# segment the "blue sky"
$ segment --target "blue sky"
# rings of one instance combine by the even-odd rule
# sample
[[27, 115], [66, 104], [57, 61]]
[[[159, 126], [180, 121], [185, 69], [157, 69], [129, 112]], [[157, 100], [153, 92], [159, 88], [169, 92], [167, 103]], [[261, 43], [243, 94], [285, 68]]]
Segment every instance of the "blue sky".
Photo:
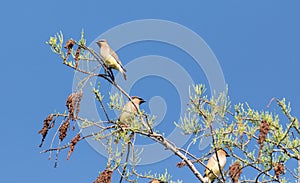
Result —
[[[97, 177], [97, 173], [102, 170], [106, 162], [105, 158], [92, 149], [86, 142], [80, 143], [69, 161], [65, 160], [66, 152], [60, 154], [59, 168], [53, 168], [53, 161], [47, 161], [47, 155], [40, 155], [38, 146], [41, 138], [36, 132], [41, 128], [43, 119], [54, 110], [65, 111], [65, 100], [72, 90], [73, 72], [61, 64], [59, 58], [51, 52], [45, 42], [52, 35], [61, 30], [64, 32], [65, 37], [79, 38], [81, 29], [85, 28], [86, 38], [89, 43], [102, 33], [115, 26], [129, 21], [152, 18], [173, 21], [185, 26], [200, 35], [212, 50], [218, 59], [229, 87], [229, 94], [233, 103], [248, 101], [250, 105], [259, 109], [265, 109], [271, 97], [285, 97], [291, 102], [294, 116], [300, 116], [300, 106], [299, 95], [300, 91], [299, 74], [300, 45], [299, 1], [290, 1], [268, 0], [262, 1], [254, 0], [250, 2], [232, 1], [221, 2], [217, 1], [192, 1], [184, 3], [169, 1], [149, 1], [145, 2], [137, 1], [124, 2], [110, 1], [105, 2], [91, 1], [87, 2], [77, 1], [30, 1], [10, 1], [2, 2], [1, 19], [1, 53], [2, 67], [0, 80], [2, 85], [1, 94], [1, 100], [2, 128], [1, 137], [3, 144], [0, 152], [2, 165], [1, 172], [1, 182], [29, 182], [33, 183], [42, 182], [46, 183], [59, 182], [91, 182]], [[120, 50], [120, 56], [125, 64], [136, 57], [151, 54], [167, 56], [174, 58], [187, 58], [184, 53], [176, 52], [175, 48], [159, 45], [155, 47], [156, 42], [139, 47], [139, 43]], [[173, 167], [179, 159], [171, 158], [144, 169], [157, 169], [162, 173], [167, 166], [173, 172], [178, 169]], [[137, 93], [143, 86], [143, 82], [148, 82], [148, 85], [159, 81], [155, 78], [146, 78], [137, 83], [133, 92]], [[200, 76], [197, 81], [206, 83], [206, 79], [201, 70], [192, 70], [191, 75]], [[144, 95], [146, 99], [151, 97], [151, 92], [158, 96], [157, 90], [150, 90]], [[174, 178], [179, 178], [188, 171], [181, 168]], [[167, 113], [165, 121], [174, 120], [171, 113]], [[196, 180], [193, 178], [185, 178], [186, 182]], [[165, 124], [161, 123], [161, 129], [165, 128]], [[167, 104], [177, 105], [176, 101]], [[186, 176], [193, 176], [190, 172]]]

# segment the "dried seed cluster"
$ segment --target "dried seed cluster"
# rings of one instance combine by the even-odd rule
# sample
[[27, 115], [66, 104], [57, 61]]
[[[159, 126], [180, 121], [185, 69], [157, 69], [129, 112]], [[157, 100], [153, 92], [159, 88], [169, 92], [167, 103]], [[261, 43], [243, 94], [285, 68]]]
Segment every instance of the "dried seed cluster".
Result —
[[258, 144], [260, 144], [259, 155], [258, 153], [258, 158], [260, 157], [260, 153], [262, 149], [267, 135], [270, 129], [270, 127], [269, 123], [265, 120], [261, 121], [260, 127], [260, 131], [259, 135]]
[[78, 118], [78, 115], [80, 111], [80, 105], [83, 94], [81, 90], [78, 92], [77, 93], [76, 100], [75, 104], [76, 102], [76, 118]]
[[[80, 104], [82, 97], [83, 96], [82, 91], [80, 91], [76, 93], [71, 93], [68, 97], [66, 103], [66, 104], [68, 111], [68, 116], [67, 120], [63, 123], [59, 129], [59, 138], [62, 142], [65, 137], [66, 137], [68, 128], [69, 128], [70, 124], [70, 120], [71, 120], [75, 121], [78, 117], [78, 115], [80, 111]], [[73, 126], [72, 128], [74, 131], [75, 127], [75, 126]]]
[[70, 124], [70, 120], [68, 119], [60, 126], [59, 131], [59, 137], [60, 141], [63, 141], [67, 134], [67, 130], [68, 130]]
[[[76, 93], [71, 93], [68, 97], [66, 102], [66, 106], [68, 110], [68, 118], [71, 120], [75, 121], [78, 116], [78, 115], [80, 111], [80, 104], [82, 97], [83, 96], [82, 91], [80, 91]], [[76, 112], [76, 116], [75, 114]]]
[[75, 146], [80, 139], [80, 133], [79, 133], [71, 140], [69, 145], [70, 149], [67, 156], [67, 160], [69, 160], [72, 153], [73, 153]]
[[107, 170], [105, 170], [102, 172], [101, 173], [98, 177], [93, 183], [111, 183], [111, 180], [113, 171], [111, 170], [105, 169]]
[[258, 142], [259, 144], [263, 144], [266, 138], [268, 131], [269, 133], [270, 127], [269, 123], [265, 120], [263, 120], [260, 125], [260, 132]]
[[234, 164], [229, 167], [229, 174], [231, 178], [234, 183], [238, 183], [238, 180], [242, 172], [241, 165], [239, 162], [235, 162]]
[[[76, 43], [73, 39], [69, 39], [66, 43], [67, 44], [63, 47], [66, 49], [67, 49], [67, 51], [66, 55], [64, 59], [64, 63], [66, 63], [67, 60], [70, 55], [71, 55], [72, 51], [73, 48]], [[79, 60], [81, 48], [79, 45], [75, 53], [75, 69], [77, 69], [79, 64]]]
[[[75, 121], [78, 117], [78, 115], [80, 111], [80, 103], [83, 95], [82, 91], [78, 91], [80, 92], [70, 94], [67, 99], [66, 104], [68, 111], [67, 117], [63, 114], [51, 114], [44, 120], [43, 127], [39, 132], [42, 136], [42, 141], [39, 147], [41, 147], [45, 139], [49, 129], [53, 127], [54, 127], [54, 116], [58, 117], [61, 116], [65, 117], [65, 119], [61, 125], [58, 130], [59, 134], [59, 138], [61, 142], [62, 141], [66, 138], [68, 129], [69, 129], [71, 120]], [[70, 156], [73, 152], [76, 144], [80, 139], [80, 134], [77, 134], [71, 141], [69, 145], [71, 147], [70, 148], [67, 159], [69, 159]], [[66, 47], [70, 49], [71, 46], [67, 44]], [[73, 131], [75, 128], [75, 126], [73, 126]], [[73, 44], [72, 42], [68, 44]]]
[[178, 162], [176, 166], [179, 168], [181, 168], [185, 166], [186, 165], [185, 162], [179, 162], [179, 164]]
[[66, 42], [66, 46], [65, 44], [64, 48], [69, 50], [72, 49], [75, 43], [76, 42], [72, 39], [70, 39]]
[[75, 93], [71, 93], [68, 97], [66, 102], [66, 106], [68, 110], [69, 115], [68, 118], [72, 120], [75, 120], [74, 109], [75, 111], [76, 94]]
[[75, 54], [75, 67], [77, 70], [79, 63], [79, 58], [81, 49], [82, 48], [78, 47]]
[[276, 178], [278, 178], [280, 174], [284, 174], [284, 170], [285, 170], [284, 164], [277, 162], [278, 163], [273, 163], [274, 170]]
[[73, 45], [74, 47], [75, 41], [73, 39], [69, 39], [66, 43], [67, 44], [63, 47], [66, 49], [67, 49], [67, 53], [65, 59], [64, 57], [64, 62], [67, 60], [72, 51]]
[[[42, 140], [40, 145], [38, 146], [40, 147], [42, 146], [45, 139], [47, 135], [49, 129], [50, 129], [54, 126], [53, 117], [54, 117], [53, 114], [51, 114], [44, 120], [43, 127], [38, 133], [42, 135]], [[52, 121], [52, 125], [51, 123]]]

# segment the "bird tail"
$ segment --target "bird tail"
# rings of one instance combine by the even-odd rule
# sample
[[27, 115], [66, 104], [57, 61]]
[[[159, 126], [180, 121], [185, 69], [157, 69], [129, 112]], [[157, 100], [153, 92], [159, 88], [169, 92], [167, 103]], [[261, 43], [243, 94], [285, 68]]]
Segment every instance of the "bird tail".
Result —
[[127, 79], [127, 77], [125, 73], [125, 70], [121, 69], [120, 70], [120, 71], [123, 76], [126, 81]]

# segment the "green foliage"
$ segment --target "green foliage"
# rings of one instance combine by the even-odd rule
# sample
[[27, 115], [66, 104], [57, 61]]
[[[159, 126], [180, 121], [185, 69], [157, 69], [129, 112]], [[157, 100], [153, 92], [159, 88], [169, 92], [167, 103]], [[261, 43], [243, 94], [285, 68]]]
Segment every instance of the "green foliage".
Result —
[[50, 37], [49, 41], [45, 43], [49, 45], [52, 51], [56, 54], [60, 55], [63, 60], [65, 58], [64, 55], [64, 54], [62, 50], [64, 41], [62, 32], [60, 32], [58, 33], [52, 37]]
[[119, 93], [114, 93], [116, 94], [111, 94], [109, 95], [110, 99], [109, 106], [111, 110], [117, 110], [121, 111], [123, 108], [124, 104], [124, 100], [123, 96]]
[[[92, 91], [102, 110], [108, 120], [97, 122], [75, 116], [82, 130], [93, 126], [100, 128], [98, 132], [81, 138], [77, 141], [87, 138], [93, 138], [103, 145], [108, 154], [107, 169], [118, 172], [122, 172], [122, 177], [131, 182], [137, 182], [140, 178], [157, 179], [173, 183], [182, 181], [172, 181], [172, 177], [167, 171], [163, 174], [151, 173], [139, 174], [137, 169], [142, 151], [135, 148], [135, 139], [141, 137], [152, 139], [171, 151], [182, 160], [182, 166], [187, 165], [197, 178], [201, 181], [202, 177], [198, 169], [205, 168], [204, 163], [213, 152], [220, 148], [226, 149], [230, 157], [229, 166], [234, 162], [240, 162], [243, 172], [239, 180], [246, 182], [256, 182], [260, 181], [271, 182], [292, 182], [283, 175], [283, 170], [278, 170], [277, 164], [297, 163], [300, 158], [300, 132], [298, 119], [291, 114], [291, 104], [284, 99], [274, 99], [279, 107], [279, 113], [262, 110], [255, 110], [247, 103], [232, 104], [228, 96], [228, 91], [208, 97], [205, 86], [201, 84], [196, 85], [189, 88], [189, 102], [185, 115], [181, 117], [179, 122], [174, 122], [175, 126], [182, 130], [182, 134], [191, 136], [187, 149], [176, 146], [176, 142], [172, 142], [164, 137], [164, 133], [153, 128], [155, 117], [148, 114], [142, 110], [135, 112], [130, 124], [121, 124], [117, 117], [107, 111], [116, 111], [123, 112], [125, 103], [131, 100], [128, 94], [114, 81], [113, 76], [108, 74], [107, 69], [98, 54], [90, 48], [86, 47], [86, 42], [83, 29], [79, 41], [69, 39], [63, 49], [64, 39], [62, 32], [57, 33], [46, 42], [54, 53], [60, 56], [64, 64], [73, 69], [86, 75], [79, 83], [76, 89], [77, 92], [84, 87], [92, 77], [101, 77], [118, 89], [120, 93], [110, 94], [101, 93], [102, 86], [93, 87]], [[210, 153], [199, 155], [198, 151], [194, 153], [190, 150], [193, 145], [204, 142], [202, 141], [208, 137], [212, 140]], [[63, 118], [62, 123], [68, 118], [68, 113], [53, 113], [54, 121], [44, 120], [44, 136], [46, 136], [49, 129], [53, 127], [49, 125], [60, 117]], [[58, 151], [70, 147], [69, 143], [54, 149], [51, 144], [50, 149], [44, 152]], [[223, 180], [219, 179], [221, 183], [231, 179], [227, 169], [222, 174]], [[99, 67], [104, 67], [105, 74], [95, 73]], [[246, 171], [251, 171], [257, 174], [256, 177], [249, 177]], [[103, 98], [109, 96], [109, 103], [104, 105]], [[296, 172], [288, 171], [291, 177], [297, 177]], [[72, 46], [77, 46], [76, 52]], [[91, 66], [90, 61], [96, 64]], [[58, 134], [59, 129], [53, 138]]]
[[[252, 168], [258, 175], [257, 179], [273, 181], [278, 180], [283, 183], [285, 179], [282, 175], [279, 179], [273, 175], [274, 163], [279, 162], [285, 164], [289, 161], [293, 161], [296, 163], [299, 158], [300, 146], [300, 142], [299, 123], [297, 118], [291, 116], [291, 108], [289, 103], [286, 104], [285, 99], [280, 100], [276, 100], [283, 114], [290, 120], [284, 127], [280, 121], [279, 115], [264, 110], [258, 111], [252, 108], [246, 103], [241, 103], [234, 105], [234, 111], [230, 111], [231, 102], [224, 92], [217, 97], [212, 97], [209, 99], [204, 93], [206, 89], [203, 85], [197, 85], [193, 87], [194, 91], [190, 92], [190, 101], [187, 113], [181, 120], [179, 124], [175, 123], [177, 127], [181, 128], [184, 134], [194, 135], [193, 142], [197, 139], [201, 139], [201, 137], [210, 136], [213, 140], [212, 149], [218, 148], [229, 149], [233, 161], [235, 159], [241, 162], [246, 169]], [[265, 120], [270, 127], [270, 130], [267, 135], [261, 146], [257, 143], [261, 136], [261, 122]], [[213, 128], [213, 123], [219, 123], [218, 127]], [[243, 180], [249, 180], [249, 177], [245, 176]], [[258, 148], [252, 148], [256, 146]]]

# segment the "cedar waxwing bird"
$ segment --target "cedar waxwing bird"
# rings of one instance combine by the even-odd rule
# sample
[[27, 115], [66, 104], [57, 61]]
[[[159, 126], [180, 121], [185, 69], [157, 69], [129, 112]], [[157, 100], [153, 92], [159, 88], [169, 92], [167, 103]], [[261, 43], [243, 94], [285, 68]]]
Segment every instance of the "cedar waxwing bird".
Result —
[[[121, 114], [119, 118], [119, 120], [121, 124], [130, 125], [133, 121], [137, 113], [137, 108], [139, 111], [139, 106], [146, 101], [141, 98], [137, 96], [132, 96], [131, 98], [133, 102], [133, 103], [130, 101], [126, 103], [122, 110]], [[136, 107], [134, 105], [135, 103]]]
[[[229, 156], [225, 150], [221, 149], [220, 148], [217, 152], [218, 157], [219, 161], [219, 164], [215, 153], [210, 157], [206, 166], [208, 168], [205, 170], [204, 177], [205, 183], [212, 183], [217, 177], [215, 176], [219, 176], [224, 167], [226, 163], [226, 157], [228, 157]], [[220, 163], [220, 167], [219, 169], [219, 165]], [[213, 171], [214, 173], [214, 174], [212, 173]], [[220, 169], [221, 167], [221, 171]]]
[[123, 76], [126, 81], [126, 73], [125, 75], [126, 70], [123, 66], [117, 54], [113, 51], [109, 45], [106, 40], [100, 40], [96, 42], [97, 44], [100, 48], [100, 56], [106, 66], [111, 69], [111, 68], [119, 71]]

